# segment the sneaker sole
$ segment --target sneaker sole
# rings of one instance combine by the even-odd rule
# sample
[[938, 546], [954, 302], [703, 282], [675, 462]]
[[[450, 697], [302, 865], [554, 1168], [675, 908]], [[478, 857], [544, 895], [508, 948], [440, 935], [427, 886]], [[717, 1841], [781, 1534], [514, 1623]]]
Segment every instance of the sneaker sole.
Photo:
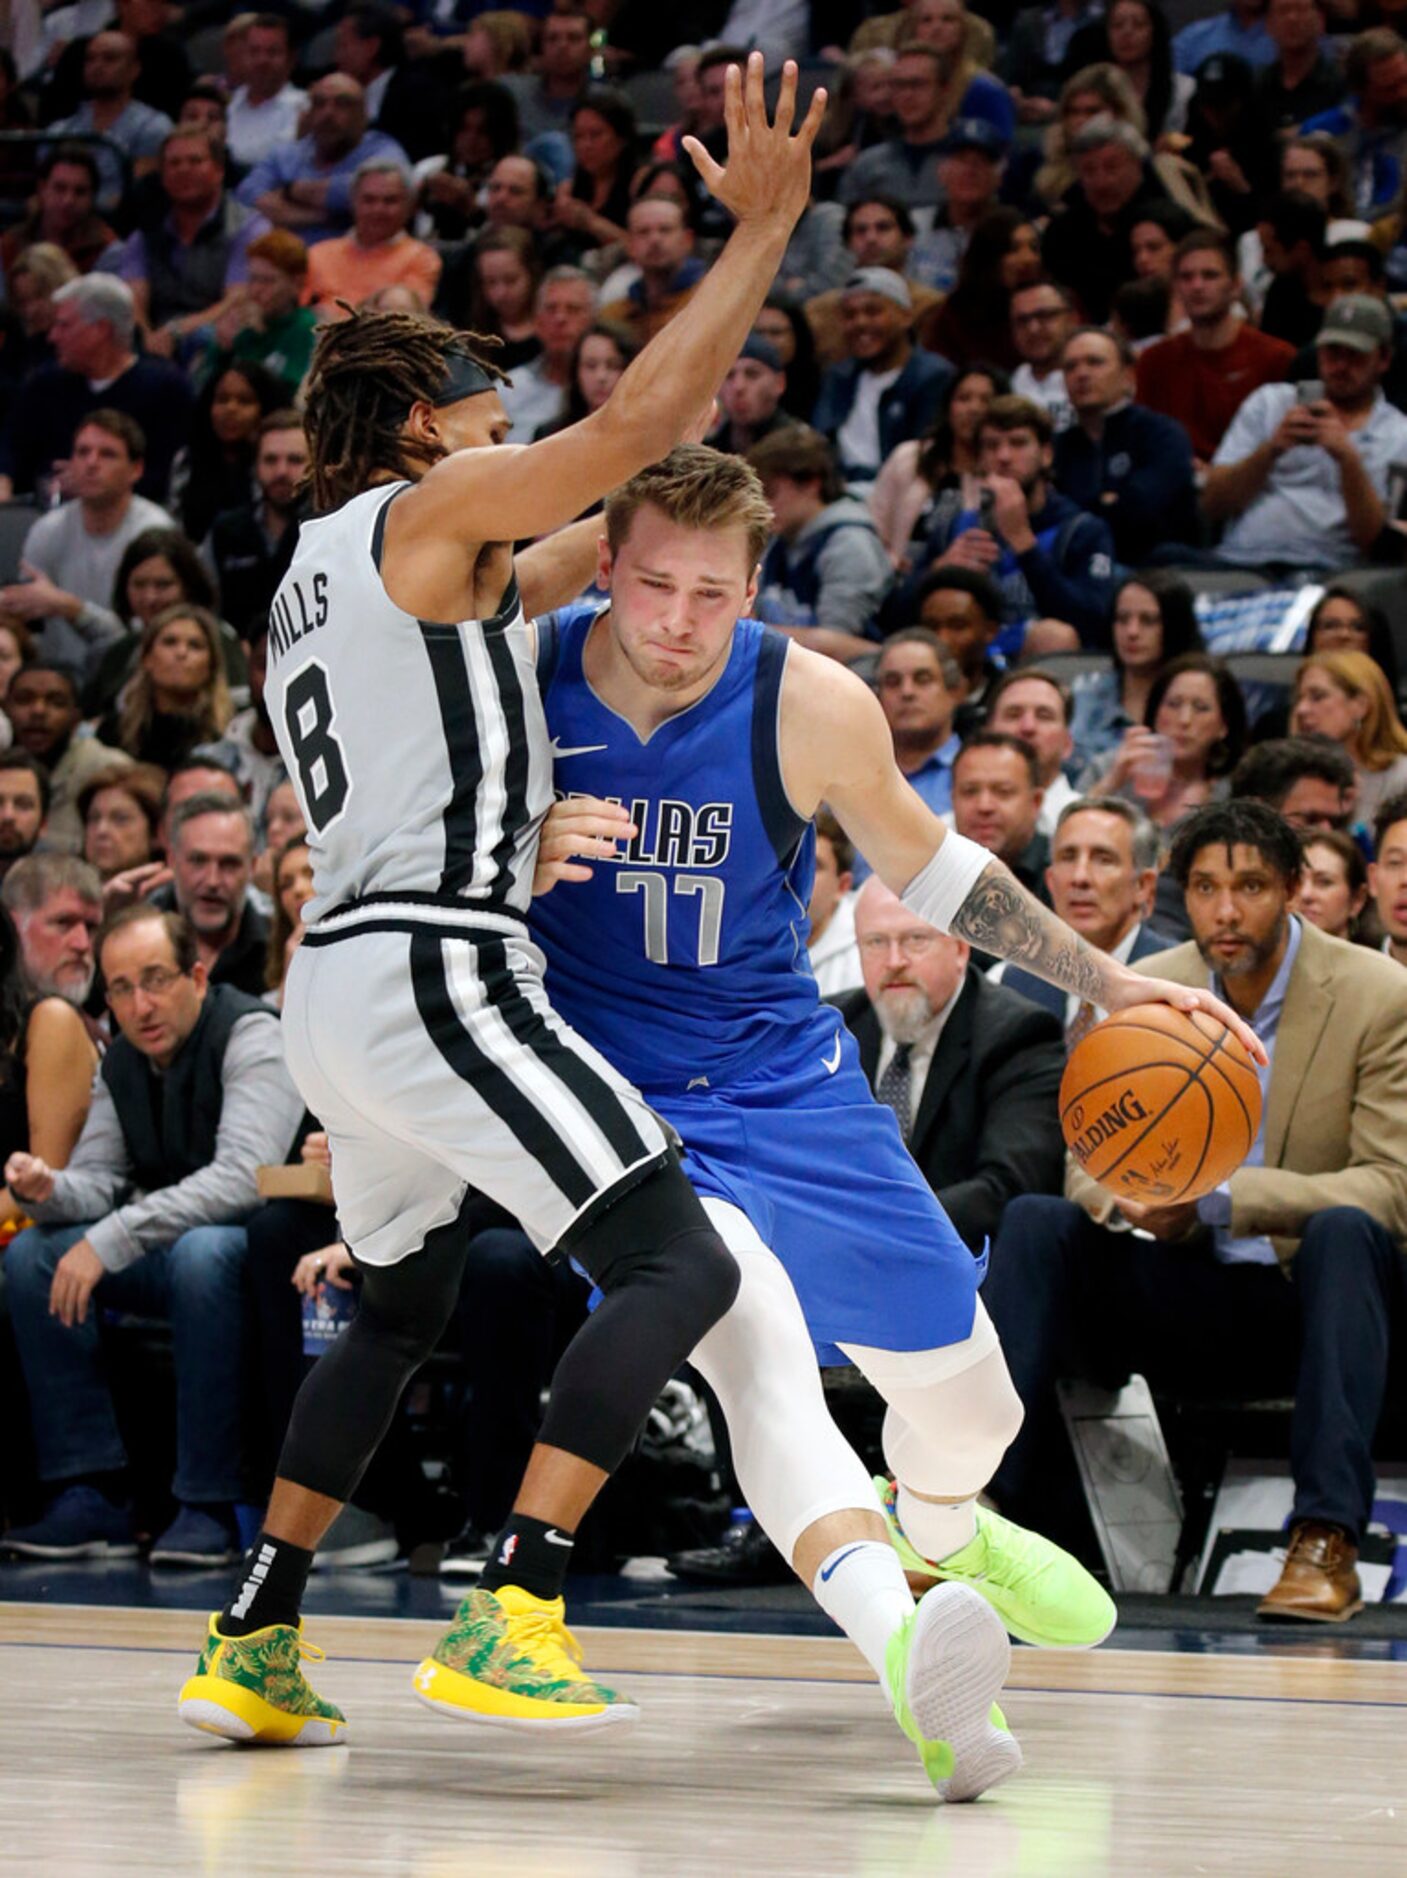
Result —
[[89, 1558], [124, 1558], [137, 1556], [139, 1548], [135, 1542], [90, 1541], [74, 1546], [56, 1546], [30, 1542], [21, 1542], [6, 1538], [0, 1550], [21, 1557], [30, 1557], [51, 1560], [75, 1560]]
[[1257, 1609], [1255, 1614], [1261, 1621], [1299, 1623], [1338, 1623], [1346, 1621], [1364, 1610], [1364, 1603], [1361, 1599], [1340, 1611], [1331, 1613], [1304, 1609], [1296, 1609], [1262, 1603]]
[[446, 1577], [480, 1577], [489, 1560], [485, 1557], [472, 1559], [466, 1558], [445, 1558], [438, 1566], [438, 1575]]
[[346, 1736], [346, 1723], [319, 1716], [297, 1716], [278, 1709], [251, 1690], [213, 1678], [197, 1676], [186, 1682], [177, 1701], [179, 1719], [198, 1731], [236, 1742], [289, 1747], [312, 1747], [338, 1745]]
[[153, 1550], [148, 1556], [148, 1563], [153, 1566], [181, 1566], [212, 1569], [224, 1567], [238, 1560], [242, 1556], [237, 1550], [230, 1550], [216, 1554], [201, 1554], [162, 1550]]
[[[609, 1727], [625, 1730], [639, 1719], [639, 1709], [633, 1704], [620, 1702], [582, 1713], [513, 1712], [509, 1705], [520, 1702], [525, 1708], [529, 1698], [516, 1697], [450, 1669], [429, 1657], [418, 1666], [412, 1680], [413, 1693], [422, 1704], [438, 1714], [481, 1726], [538, 1734], [594, 1731]], [[538, 1702], [538, 1711], [546, 1711], [550, 1705]]]
[[916, 1726], [927, 1739], [947, 1742], [955, 1758], [951, 1774], [934, 1785], [941, 1799], [950, 1803], [972, 1800], [1019, 1771], [1023, 1753], [1014, 1737], [993, 1726], [988, 1716], [1010, 1670], [1010, 1644], [1004, 1626], [988, 1604], [971, 1588], [957, 1584], [941, 1584], [923, 1598], [915, 1617], [905, 1681], [905, 1696]]

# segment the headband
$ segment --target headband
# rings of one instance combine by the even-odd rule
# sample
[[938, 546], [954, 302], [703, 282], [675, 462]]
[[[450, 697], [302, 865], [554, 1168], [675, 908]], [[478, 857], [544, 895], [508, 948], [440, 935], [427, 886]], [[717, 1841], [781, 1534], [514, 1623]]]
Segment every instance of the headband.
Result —
[[427, 400], [437, 408], [448, 406], [464, 398], [497, 388], [497, 380], [478, 363], [467, 355], [450, 353], [445, 360], [445, 377], [440, 389]]

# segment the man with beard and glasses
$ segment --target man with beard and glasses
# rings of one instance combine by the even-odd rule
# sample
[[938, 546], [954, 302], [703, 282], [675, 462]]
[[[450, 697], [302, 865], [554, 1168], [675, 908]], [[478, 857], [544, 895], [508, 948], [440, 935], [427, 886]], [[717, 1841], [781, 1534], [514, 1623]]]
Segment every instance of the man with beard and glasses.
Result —
[[251, 502], [216, 516], [205, 550], [218, 580], [223, 615], [246, 643], [267, 631], [268, 608], [292, 556], [305, 504], [300, 492], [310, 462], [300, 414], [290, 408], [272, 412], [260, 423], [254, 468], [258, 494]]
[[41, 832], [49, 803], [48, 777], [43, 765], [25, 750], [11, 750], [0, 754], [0, 878], [16, 863], [34, 850]]
[[93, 941], [102, 917], [100, 878], [94, 868], [74, 855], [34, 854], [17, 861], [5, 874], [0, 899], [14, 921], [19, 936], [26, 978], [38, 997], [59, 997], [82, 1013], [92, 991], [96, 970]]
[[1007, 1208], [984, 1294], [1027, 1414], [993, 1482], [993, 1497], [1015, 1518], [1049, 1518], [1078, 1547], [1070, 1513], [1083, 1505], [1054, 1392], [1057, 1380], [1083, 1374], [1112, 1386], [1137, 1366], [1157, 1391], [1295, 1396], [1290, 1445], [1295, 1496], [1285, 1569], [1258, 1611], [1262, 1617], [1342, 1621], [1362, 1607], [1355, 1558], [1373, 1506], [1372, 1442], [1385, 1394], [1394, 1322], [1401, 1322], [1407, 1177], [1401, 1149], [1407, 1123], [1407, 983], [1392, 960], [1327, 937], [1289, 911], [1302, 872], [1299, 835], [1266, 804], [1240, 799], [1202, 808], [1179, 828], [1170, 866], [1184, 890], [1194, 941], [1141, 960], [1137, 970], [1219, 992], [1256, 1031], [1270, 1058], [1260, 1074], [1265, 1100], [1262, 1124], [1246, 1161], [1222, 1187], [1196, 1201], [1156, 1208], [1116, 1198], [1076, 1171], [1067, 1198], [1023, 1197]]

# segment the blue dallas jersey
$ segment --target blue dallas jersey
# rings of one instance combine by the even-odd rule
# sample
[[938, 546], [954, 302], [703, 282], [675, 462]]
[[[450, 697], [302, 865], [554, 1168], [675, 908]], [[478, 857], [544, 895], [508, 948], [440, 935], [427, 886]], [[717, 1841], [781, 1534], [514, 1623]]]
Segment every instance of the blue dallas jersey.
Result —
[[711, 1085], [742, 1073], [776, 1044], [779, 1027], [787, 1032], [817, 1012], [818, 996], [807, 953], [807, 912], [814, 871], [814, 831], [785, 798], [778, 751], [778, 710], [788, 640], [753, 621], [739, 622], [725, 668], [709, 693], [641, 741], [635, 729], [598, 699], [582, 675], [582, 650], [601, 603], [568, 606], [540, 623], [539, 674], [554, 756], [557, 795], [586, 794], [623, 802], [639, 830], [626, 852], [613, 862], [595, 862], [592, 881], [560, 886], [532, 906], [532, 932], [547, 956], [553, 1006], [623, 1073], [645, 1091], [682, 1091], [706, 1077]]

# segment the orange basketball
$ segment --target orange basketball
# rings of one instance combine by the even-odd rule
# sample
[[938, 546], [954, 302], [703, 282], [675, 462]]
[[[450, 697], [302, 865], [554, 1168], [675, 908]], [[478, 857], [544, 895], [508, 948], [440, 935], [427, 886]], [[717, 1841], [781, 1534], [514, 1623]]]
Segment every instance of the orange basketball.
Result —
[[1059, 1094], [1061, 1125], [1067, 1145], [1085, 1172], [1116, 1195], [1154, 1206], [1194, 1200], [1220, 1185], [1245, 1160], [1261, 1125], [1261, 1091], [1256, 1067], [1244, 1046], [1223, 1024], [1203, 1011], [1186, 1014], [1160, 1002], [1127, 1008], [1095, 1026], [1070, 1053]]

